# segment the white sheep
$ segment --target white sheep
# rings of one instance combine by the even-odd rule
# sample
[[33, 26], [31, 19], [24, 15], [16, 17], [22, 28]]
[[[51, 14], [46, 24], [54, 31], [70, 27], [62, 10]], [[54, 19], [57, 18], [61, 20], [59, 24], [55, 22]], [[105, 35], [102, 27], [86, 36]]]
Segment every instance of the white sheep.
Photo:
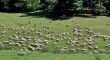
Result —
[[29, 50], [34, 51], [35, 51], [35, 48], [30, 45], [28, 47]]

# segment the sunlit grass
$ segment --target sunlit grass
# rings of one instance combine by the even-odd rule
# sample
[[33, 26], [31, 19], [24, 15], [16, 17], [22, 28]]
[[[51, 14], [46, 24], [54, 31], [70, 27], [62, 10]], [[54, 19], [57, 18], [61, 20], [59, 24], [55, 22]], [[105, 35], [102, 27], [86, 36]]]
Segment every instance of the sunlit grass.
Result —
[[[19, 13], [0, 13], [0, 24], [4, 24], [5, 26], [5, 30], [7, 30], [7, 28], [11, 27], [15, 27], [20, 28], [17, 23], [21, 23], [25, 24], [30, 22], [32, 23], [25, 26], [30, 29], [32, 29], [33, 28], [38, 30], [42, 29], [42, 26], [45, 25], [53, 27], [47, 30], [50, 31], [55, 31], [55, 33], [64, 32], [72, 32], [73, 28], [76, 24], [80, 24], [83, 28], [88, 27], [93, 27], [93, 30], [96, 32], [101, 32], [99, 33], [110, 35], [110, 17], [100, 16], [95, 17], [97, 18], [91, 18], [77, 17], [73, 17], [69, 19], [65, 20], [56, 20], [54, 21], [50, 19], [46, 18], [36, 18], [31, 16], [23, 17], [19, 17], [25, 14]], [[21, 56], [19, 56], [17, 51], [13, 50], [9, 51], [11, 50], [0, 50], [0, 60], [13, 60], [11, 59], [18, 60], [36, 60], [34, 59], [41, 60], [106, 60], [104, 59], [109, 60], [109, 55], [107, 54], [98, 54], [98, 56], [93, 54], [92, 55], [90, 54], [55, 54], [50, 52], [44, 53], [38, 52], [27, 55]], [[96, 44], [101, 47], [104, 46], [106, 46], [104, 45], [110, 43], [109, 41], [104, 42], [100, 39], [97, 39], [98, 43]], [[8, 40], [8, 37], [11, 36], [13, 35], [13, 31], [11, 31], [6, 34], [7, 37], [1, 38], [0, 37], [0, 41]], [[48, 44], [48, 48], [51, 49], [53, 48], [51, 43], [49, 46]], [[63, 42], [59, 42], [59, 44], [63, 45], [66, 44], [62, 41]], [[34, 24], [36, 24], [36, 27], [34, 27]], [[68, 25], [69, 23], [69, 27], [65, 27]], [[1, 29], [0, 29], [1, 32], [3, 30]]]

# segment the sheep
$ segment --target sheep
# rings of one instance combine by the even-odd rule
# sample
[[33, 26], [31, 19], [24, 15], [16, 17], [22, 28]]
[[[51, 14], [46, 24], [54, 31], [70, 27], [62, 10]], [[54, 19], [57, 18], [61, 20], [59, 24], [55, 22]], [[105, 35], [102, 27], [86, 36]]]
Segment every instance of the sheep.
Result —
[[66, 47], [60, 49], [60, 53], [67, 53], [69, 49]]
[[56, 37], [51, 37], [52, 40], [56, 39], [54, 38]]
[[48, 29], [52, 27], [50, 26], [47, 27]]
[[3, 44], [9, 44], [11, 42], [7, 41], [3, 41]]
[[98, 49], [99, 49], [99, 46], [96, 46], [93, 48]]
[[18, 41], [18, 43], [23, 44], [25, 42], [23, 41]]
[[28, 40], [31, 40], [31, 36], [26, 36], [27, 41]]
[[92, 27], [87, 27], [87, 28], [86, 32], [90, 34], [93, 34]]
[[102, 36], [98, 33], [94, 33], [93, 36], [95, 37], [99, 37]]
[[4, 24], [0, 24], [0, 27], [5, 27], [5, 25]]
[[35, 29], [31, 29], [31, 31], [35, 31]]
[[104, 35], [103, 38], [104, 42], [105, 41], [110, 39], [110, 36]]
[[[35, 39], [39, 38], [37, 37], [37, 36], [33, 38]], [[30, 37], [30, 39], [31, 39], [31, 38]]]
[[95, 54], [96, 54], [100, 53], [96, 50], [92, 52]]
[[90, 50], [86, 49], [82, 49], [83, 54], [84, 53], [86, 53]]
[[63, 39], [67, 40], [67, 37], [63, 37]]
[[56, 34], [57, 37], [61, 37], [61, 34]]
[[22, 36], [21, 41], [27, 41], [27, 39], [23, 37]]
[[76, 35], [80, 35], [81, 30], [82, 31], [80, 27], [76, 27], [75, 29], [74, 27], [74, 34]]
[[60, 40], [61, 39], [56, 39], [56, 42], [59, 42]]
[[15, 34], [20, 34], [20, 32], [15, 32]]
[[106, 50], [102, 49], [98, 49], [99, 52], [102, 53], [106, 52]]
[[66, 35], [66, 32], [62, 32], [61, 35]]
[[69, 49], [70, 52], [76, 52], [76, 49]]
[[0, 33], [4, 34], [8, 31], [3, 31]]
[[42, 44], [38, 43], [31, 43], [31, 46], [36, 47], [38, 47]]
[[19, 39], [19, 37], [15, 34], [14, 33], [14, 38], [17, 39]]
[[67, 44], [72, 46], [76, 45], [76, 47], [79, 43], [79, 41], [70, 40], [70, 41], [65, 42], [67, 43]]
[[43, 36], [43, 33], [42, 32], [38, 32], [40, 33], [37, 35], [42, 36]]
[[39, 47], [34, 48], [37, 50], [41, 50], [43, 48]]
[[110, 44], [107, 44], [106, 47], [110, 47]]
[[11, 41], [13, 42], [9, 43], [11, 45], [15, 45], [15, 42]]
[[87, 44], [91, 45], [95, 44], [93, 37], [85, 37], [84, 42], [87, 42]]
[[2, 35], [2, 37], [7, 37], [4, 35]]
[[67, 38], [67, 40], [71, 40], [71, 38]]
[[88, 50], [89, 48], [90, 50], [94, 48], [92, 46], [88, 46]]
[[21, 48], [25, 51], [30, 51], [25, 47]]
[[28, 50], [35, 51], [35, 48], [30, 45], [28, 46]]
[[4, 48], [5, 47], [3, 43], [1, 41], [0, 43], [0, 48]]
[[48, 44], [52, 41], [45, 40], [44, 41], [45, 44]]
[[5, 27], [0, 28], [3, 29], [5, 29]]
[[19, 43], [15, 43], [16, 46], [20, 47], [22, 45]]

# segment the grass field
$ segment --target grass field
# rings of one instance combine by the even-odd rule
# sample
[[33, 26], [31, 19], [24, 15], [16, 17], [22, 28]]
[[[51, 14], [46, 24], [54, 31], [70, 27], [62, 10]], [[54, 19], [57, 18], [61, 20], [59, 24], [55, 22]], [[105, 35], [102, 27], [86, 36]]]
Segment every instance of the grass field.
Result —
[[90, 54], [60, 54], [48, 53], [34, 52], [32, 54], [21, 56], [17, 54], [19, 51], [15, 51], [11, 50], [12, 51], [8, 50], [9, 51], [5, 50], [1, 50], [3, 51], [0, 51], [0, 60], [37, 60], [35, 59], [40, 60], [109, 60], [109, 55], [107, 54], [96, 54], [98, 55]]
[[[73, 17], [69, 19], [65, 20], [53, 20], [46, 18], [37, 17], [29, 16], [25, 16], [25, 14], [19, 13], [0, 13], [0, 24], [1, 24], [5, 25], [5, 29], [3, 29], [7, 31], [8, 28], [14, 28], [12, 27], [19, 28], [21, 27], [17, 24], [19, 23], [22, 24], [31, 23], [27, 25], [24, 26], [30, 29], [34, 29], [39, 30], [43, 29], [42, 27], [43, 25], [50, 26], [51, 26], [51, 28], [47, 30], [50, 31], [54, 31], [53, 36], [55, 33], [66, 32], [70, 32], [74, 29], [73, 28], [76, 24], [80, 24], [81, 26], [85, 28], [86, 27], [92, 27], [95, 32], [99, 32], [103, 34], [109, 35], [110, 37], [110, 17], [102, 16], [98, 16], [95, 18], [79, 17]], [[0, 50], [0, 60], [110, 60], [109, 58], [109, 54], [79, 54], [81, 53], [75, 54], [57, 54], [49, 52], [44, 52], [46, 53], [40, 52], [32, 52], [31, 54], [27, 55], [27, 54], [22, 56], [20, 55], [19, 54], [19, 50]], [[0, 41], [5, 41], [5, 40], [7, 41], [9, 37], [9, 36], [13, 36], [13, 31], [9, 31], [4, 35], [7, 37], [0, 37]], [[96, 41], [100, 41], [96, 44], [101, 47], [105, 46], [105, 45], [110, 43], [110, 41], [103, 42], [103, 41], [99, 39]], [[51, 52], [51, 49], [54, 49], [54, 47], [50, 45], [48, 45], [48, 50], [49, 48]], [[58, 44], [64, 45], [66, 45], [62, 42], [61, 42]], [[3, 31], [0, 27], [0, 32]], [[36, 27], [33, 26], [36, 24]], [[70, 25], [67, 27], [65, 26]]]

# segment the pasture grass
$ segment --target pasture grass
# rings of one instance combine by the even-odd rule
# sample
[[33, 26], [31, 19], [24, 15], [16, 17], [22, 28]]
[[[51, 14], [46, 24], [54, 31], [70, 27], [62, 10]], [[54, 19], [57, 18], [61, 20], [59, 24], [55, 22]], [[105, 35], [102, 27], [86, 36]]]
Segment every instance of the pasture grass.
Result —
[[[71, 32], [73, 28], [76, 24], [80, 24], [81, 26], [85, 28], [86, 27], [93, 27], [93, 29], [95, 32], [99, 32], [103, 34], [110, 35], [110, 17], [102, 16], [97, 16], [96, 18], [92, 18], [78, 17], [73, 17], [67, 20], [53, 20], [46, 18], [36, 17], [30, 16], [20, 17], [26, 14], [18, 13], [0, 13], [0, 24], [4, 24], [6, 26], [5, 30], [7, 30], [7, 28], [11, 27], [15, 27], [20, 28], [20, 25], [19, 27], [18, 23], [22, 23], [25, 24], [31, 22], [30, 24], [26, 25], [26, 27], [31, 29], [33, 28], [38, 30], [42, 29], [42, 26], [45, 25], [53, 27], [47, 30], [50, 31], [55, 31], [55, 33], [66, 32]], [[91, 54], [57, 54], [49, 52], [44, 53], [40, 52], [35, 52], [31, 54], [22, 56], [19, 56], [18, 53], [20, 51], [12, 50], [0, 50], [0, 60], [37, 60], [35, 59], [40, 60], [110, 60], [109, 57], [109, 55], [107, 54], [97, 54], [99, 55]], [[98, 43], [97, 44], [98, 46], [103, 47], [107, 44], [110, 43], [110, 41], [103, 42], [101, 39], [97, 39]], [[8, 37], [13, 35], [13, 31], [11, 31], [6, 34], [7, 37], [0, 38], [0, 41], [8, 40]], [[53, 47], [51, 43], [47, 48], [49, 48], [51, 50]], [[64, 45], [64, 42], [59, 42], [59, 44]], [[68, 25], [69, 23], [69, 27], [66, 27], [66, 25]], [[36, 27], [33, 26], [36, 24]], [[1, 29], [0, 29], [1, 32], [3, 30]]]
[[29, 54], [23, 55], [18, 55], [19, 51], [9, 50], [1, 50], [0, 53], [0, 60], [110, 60], [109, 58], [110, 56], [109, 54], [56, 54], [47, 52], [47, 53], [38, 52], [34, 52], [28, 55]]

